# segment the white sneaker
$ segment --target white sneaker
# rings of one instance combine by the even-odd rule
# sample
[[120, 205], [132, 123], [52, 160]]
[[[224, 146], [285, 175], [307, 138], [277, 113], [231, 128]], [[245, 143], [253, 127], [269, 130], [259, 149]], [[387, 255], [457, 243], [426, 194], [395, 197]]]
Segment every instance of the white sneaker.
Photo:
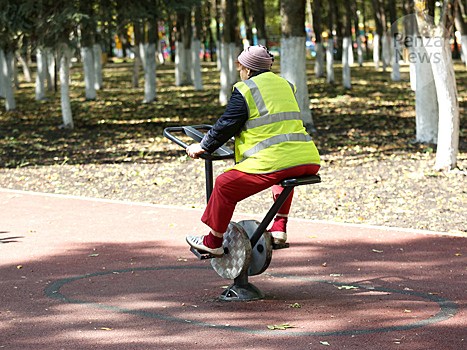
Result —
[[278, 231], [269, 231], [274, 241], [274, 243], [279, 244], [284, 244], [287, 240], [287, 236], [286, 232]]
[[192, 247], [202, 252], [206, 252], [209, 253], [216, 258], [221, 257], [224, 255], [224, 249], [222, 246], [218, 248], [210, 248], [204, 245], [203, 240], [205, 236], [204, 235], [199, 237], [197, 236], [187, 236], [186, 239], [187, 243]]

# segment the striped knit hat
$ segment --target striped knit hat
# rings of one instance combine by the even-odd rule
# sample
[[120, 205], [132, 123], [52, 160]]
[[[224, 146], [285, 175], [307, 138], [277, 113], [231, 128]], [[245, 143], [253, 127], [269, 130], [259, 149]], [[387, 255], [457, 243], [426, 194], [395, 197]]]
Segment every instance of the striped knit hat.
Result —
[[274, 59], [273, 55], [269, 52], [267, 48], [261, 45], [257, 45], [255, 46], [250, 46], [243, 51], [238, 57], [238, 62], [243, 66], [254, 71], [266, 70], [270, 70], [273, 63]]

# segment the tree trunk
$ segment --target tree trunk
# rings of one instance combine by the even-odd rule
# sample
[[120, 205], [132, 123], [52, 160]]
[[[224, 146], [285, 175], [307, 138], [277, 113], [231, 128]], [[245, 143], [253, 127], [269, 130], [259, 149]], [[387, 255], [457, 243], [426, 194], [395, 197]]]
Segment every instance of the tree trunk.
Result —
[[132, 87], [135, 88], [139, 88], [139, 75], [140, 67], [142, 63], [141, 43], [143, 42], [144, 34], [144, 24], [135, 21], [134, 26], [134, 60], [133, 64]]
[[26, 82], [32, 82], [32, 77], [30, 68], [27, 62], [27, 59], [25, 55], [23, 54], [17, 53], [17, 58], [20, 63], [22, 67], [23, 72]]
[[156, 58], [156, 47], [158, 39], [158, 29], [156, 19], [152, 19], [148, 24], [148, 42], [144, 44], [144, 50], [142, 53], [144, 56], [144, 72], [145, 80], [144, 93], [145, 97], [142, 103], [153, 103], [156, 99], [156, 90], [157, 86], [156, 77], [156, 71], [157, 67]]
[[230, 1], [230, 53], [229, 60], [230, 80], [230, 84], [233, 85], [237, 82], [239, 74], [236, 67], [235, 63], [238, 57], [239, 52], [238, 46], [240, 46], [238, 15], [238, 0]]
[[380, 62], [380, 41], [385, 33], [384, 29], [386, 25], [384, 15], [384, 13], [381, 8], [382, 6], [382, 0], [372, 0], [373, 5], [374, 17], [376, 29], [376, 33], [373, 40], [373, 57], [375, 68], [379, 68]]
[[324, 76], [324, 60], [323, 55], [322, 32], [322, 25], [321, 18], [322, 14], [321, 7], [321, 0], [314, 0], [313, 3], [312, 13], [313, 23], [313, 29], [315, 34], [316, 42], [315, 51], [316, 51], [314, 72], [317, 78], [320, 78]]
[[438, 137], [438, 104], [436, 88], [430, 61], [430, 57], [420, 38], [414, 35], [411, 58], [410, 59], [415, 68], [415, 100], [416, 122], [416, 137], [415, 141], [421, 143], [437, 143]]
[[231, 12], [230, 0], [221, 0], [221, 12], [223, 15], [223, 27], [222, 36], [220, 44], [221, 53], [220, 58], [220, 84], [219, 101], [221, 105], [226, 105], [230, 99], [231, 91], [231, 77], [230, 66], [229, 61], [231, 56], [230, 52], [231, 44], [230, 46], [231, 34], [231, 17], [230, 10]]
[[264, 0], [254, 0], [255, 2], [255, 8], [254, 15], [257, 33], [257, 38], [258, 44], [265, 46], [267, 46], [267, 36], [265, 24], [265, 17]]
[[329, 15], [328, 16], [328, 38], [326, 54], [326, 66], [327, 72], [326, 81], [329, 85], [334, 83], [334, 71], [333, 67], [334, 61], [334, 51], [333, 28], [333, 15], [334, 11], [333, 10], [335, 5], [334, 2], [336, 0], [328, 0]]
[[12, 77], [11, 64], [14, 56], [12, 52], [5, 52], [0, 48], [0, 56], [2, 56], [0, 62], [4, 62], [1, 66], [1, 80], [3, 83], [4, 91], [3, 91], [5, 99], [5, 107], [6, 111], [13, 111], [16, 109], [16, 105], [15, 100], [14, 91], [12, 83]]
[[216, 32], [216, 62], [218, 71], [221, 71], [222, 61], [221, 57], [222, 53], [221, 44], [222, 41], [220, 27], [220, 21], [221, 5], [221, 0], [215, 0], [215, 10]]
[[281, 76], [297, 86], [296, 98], [301, 112], [304, 125], [310, 132], [314, 130], [314, 126], [310, 106], [310, 101], [308, 92], [306, 68], [306, 44], [305, 21], [305, 0], [281, 0]]
[[201, 62], [200, 58], [201, 46], [201, 41], [203, 32], [202, 27], [202, 18], [201, 7], [197, 6], [195, 8], [195, 31], [193, 36], [192, 49], [192, 53], [193, 73], [192, 79], [194, 83], [194, 90], [203, 90], [202, 76], [201, 71]]
[[95, 100], [96, 98], [95, 80], [94, 65], [93, 50], [92, 46], [85, 46], [81, 48], [81, 53], [83, 64], [84, 72], [85, 90], [85, 94], [86, 100]]
[[246, 37], [247, 43], [246, 41], [246, 46], [250, 46], [253, 45], [253, 31], [252, 29], [253, 19], [251, 15], [252, 11], [251, 7], [252, 1], [248, 0], [241, 0], [242, 8], [242, 13], [245, 26]]
[[51, 48], [47, 48], [46, 50], [45, 48], [46, 57], [46, 61], [47, 67], [46, 71], [47, 89], [49, 91], [54, 91], [55, 89], [55, 59], [54, 54]]
[[45, 79], [46, 71], [47, 67], [45, 50], [38, 48], [36, 53], [37, 69], [35, 89], [35, 97], [36, 101], [46, 100]]
[[357, 7], [356, 0], [352, 0], [351, 5], [354, 21], [354, 26], [356, 38], [357, 47], [357, 51], [358, 63], [360, 67], [363, 65], [363, 55], [362, 42], [360, 33], [359, 22], [359, 16], [357, 12]]
[[459, 139], [459, 106], [457, 89], [450, 48], [450, 38], [458, 2], [457, 0], [444, 1], [439, 24], [435, 25], [432, 19], [426, 16], [425, 7], [425, 2], [422, 0], [415, 0], [415, 6], [419, 29], [423, 42], [429, 56], [437, 93], [439, 122], [438, 127], [438, 141], [435, 168], [439, 170], [450, 170], [456, 168]]
[[94, 71], [95, 75], [94, 84], [96, 90], [101, 90], [102, 88], [103, 81], [102, 76], [102, 51], [101, 44], [97, 43], [96, 42], [93, 46]]
[[391, 65], [390, 64], [391, 54], [388, 36], [386, 32], [382, 37], [382, 58], [383, 68], [383, 72], [386, 72], [386, 68]]
[[456, 28], [460, 31], [461, 35], [461, 55], [462, 61], [466, 63], [467, 66], [467, 22], [464, 20], [462, 11], [460, 10], [464, 7], [459, 4], [459, 6], [456, 12], [455, 22], [456, 26]]
[[351, 89], [351, 74], [349, 58], [352, 52], [351, 21], [352, 15], [351, 4], [349, 1], [345, 1], [344, 5], [346, 10], [345, 19], [345, 26], [343, 42], [343, 54], [342, 58], [343, 72], [342, 71], [343, 77], [343, 86], [347, 89]]
[[0, 98], [4, 98], [5, 96], [5, 87], [6, 81], [4, 81], [3, 72], [3, 66], [5, 63], [5, 57], [4, 52], [0, 47]]
[[59, 61], [60, 69], [59, 67], [60, 75], [60, 81], [61, 103], [63, 123], [61, 127], [68, 129], [73, 129], [74, 125], [72, 115], [71, 105], [70, 100], [69, 77], [70, 55], [70, 50], [67, 44], [62, 44], [61, 49]]

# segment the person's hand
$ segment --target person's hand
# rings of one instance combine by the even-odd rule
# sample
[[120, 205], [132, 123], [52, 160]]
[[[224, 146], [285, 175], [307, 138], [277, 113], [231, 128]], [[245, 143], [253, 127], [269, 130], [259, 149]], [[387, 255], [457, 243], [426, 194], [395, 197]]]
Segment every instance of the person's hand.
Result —
[[200, 143], [190, 145], [187, 149], [186, 147], [186, 152], [190, 157], [194, 159], [198, 159], [198, 155], [207, 152], [201, 147]]

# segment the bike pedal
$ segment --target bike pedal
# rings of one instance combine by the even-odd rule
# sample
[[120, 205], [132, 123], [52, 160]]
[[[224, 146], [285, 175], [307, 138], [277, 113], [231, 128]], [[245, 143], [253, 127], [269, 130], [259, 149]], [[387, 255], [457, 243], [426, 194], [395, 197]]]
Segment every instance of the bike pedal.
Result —
[[216, 258], [209, 253], [204, 251], [198, 250], [192, 247], [191, 246], [190, 250], [198, 259], [203, 260], [211, 259]]
[[279, 243], [273, 242], [272, 245], [272, 249], [275, 250], [289, 248], [289, 243]]

